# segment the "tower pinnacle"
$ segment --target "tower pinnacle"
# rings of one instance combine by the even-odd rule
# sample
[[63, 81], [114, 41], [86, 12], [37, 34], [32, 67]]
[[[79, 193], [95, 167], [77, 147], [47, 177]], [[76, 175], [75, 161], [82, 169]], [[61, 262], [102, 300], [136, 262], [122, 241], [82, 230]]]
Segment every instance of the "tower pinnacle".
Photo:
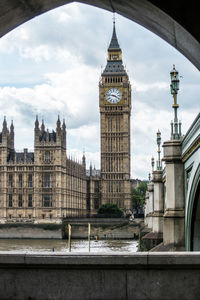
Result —
[[115, 16], [113, 19], [113, 31], [111, 41], [109, 46], [108, 51], [116, 50], [120, 50], [121, 51], [118, 41], [116, 33], [115, 24]]
[[36, 115], [35, 125], [35, 129], [39, 129], [39, 126], [38, 115]]
[[113, 31], [110, 43], [108, 48], [108, 52], [107, 63], [105, 68], [102, 74], [104, 76], [116, 75], [120, 75], [123, 76], [123, 75], [127, 76], [126, 70], [125, 69], [123, 65], [122, 58], [122, 52], [120, 47], [118, 41], [116, 33], [115, 22], [115, 18], [113, 21]]
[[7, 124], [6, 117], [4, 115], [3, 127], [3, 131], [6, 132], [7, 132]]

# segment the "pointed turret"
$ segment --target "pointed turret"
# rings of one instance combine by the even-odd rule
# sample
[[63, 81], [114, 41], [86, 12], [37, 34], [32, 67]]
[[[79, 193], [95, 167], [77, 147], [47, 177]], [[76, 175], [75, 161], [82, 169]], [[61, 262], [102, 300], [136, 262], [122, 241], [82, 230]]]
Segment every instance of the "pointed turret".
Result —
[[66, 130], [66, 128], [65, 119], [63, 119], [62, 129], [65, 130]]
[[11, 121], [10, 130], [10, 146], [11, 150], [15, 151], [14, 150], [14, 129], [13, 120]]
[[92, 164], [90, 162], [90, 176], [92, 176]]
[[66, 128], [65, 119], [63, 119], [62, 130], [62, 144], [65, 149], [66, 147]]
[[56, 130], [60, 130], [61, 126], [60, 117], [58, 114], [58, 119], [56, 125], [57, 123], [57, 126]]
[[49, 129], [47, 127], [46, 137], [46, 141], [49, 142]]
[[14, 129], [13, 120], [11, 120], [10, 131], [10, 132], [14, 132]]
[[36, 115], [35, 125], [35, 129], [39, 129], [39, 125], [38, 116]]
[[110, 44], [108, 50], [109, 51], [116, 50], [114, 51], [119, 50], [121, 51], [118, 41], [116, 33], [115, 25], [115, 21], [113, 21], [113, 32]]
[[42, 120], [41, 130], [43, 133], [45, 129], [44, 120]]
[[38, 144], [36, 143], [39, 142], [40, 131], [38, 117], [36, 114], [35, 126], [34, 131], [34, 145]]
[[85, 151], [83, 151], [82, 162], [83, 167], [86, 169], [86, 162]]
[[3, 132], [6, 133], [7, 133], [7, 124], [6, 117], [4, 115], [3, 128]]

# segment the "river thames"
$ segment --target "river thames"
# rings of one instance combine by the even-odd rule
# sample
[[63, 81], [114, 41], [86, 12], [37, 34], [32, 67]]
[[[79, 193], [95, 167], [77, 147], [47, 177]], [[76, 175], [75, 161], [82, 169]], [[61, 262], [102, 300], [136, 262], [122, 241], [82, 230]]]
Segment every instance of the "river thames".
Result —
[[[68, 246], [68, 240], [38, 239], [0, 239], [0, 251], [10, 251], [16, 253], [35, 253], [50, 252], [69, 253]], [[133, 252], [137, 252], [138, 248], [138, 241], [132, 240], [114, 240], [101, 240], [97, 241], [93, 240], [90, 241], [90, 253], [102, 253], [123, 252], [131, 253]], [[76, 239], [71, 241], [71, 252], [88, 252], [89, 247], [88, 246], [88, 240], [80, 240]]]

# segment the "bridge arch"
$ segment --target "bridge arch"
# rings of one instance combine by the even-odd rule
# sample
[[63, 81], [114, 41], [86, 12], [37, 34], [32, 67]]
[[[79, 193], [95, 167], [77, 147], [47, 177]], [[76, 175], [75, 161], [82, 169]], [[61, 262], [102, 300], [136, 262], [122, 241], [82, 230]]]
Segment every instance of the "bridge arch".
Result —
[[191, 184], [191, 189], [189, 195], [188, 203], [188, 207], [186, 223], [186, 247], [188, 251], [200, 251], [200, 229], [199, 231], [200, 225], [200, 164], [199, 164], [197, 169], [196, 170], [193, 180]]
[[[190, 4], [190, 8], [180, 9], [175, 2], [148, 0], [126, 0], [122, 1], [116, 0], [79, 0], [78, 2], [91, 5], [111, 11], [114, 11], [125, 17], [138, 23], [158, 35], [174, 47], [186, 57], [200, 70], [200, 40], [198, 16], [198, 9], [195, 4], [194, 0], [191, 0]], [[1, 9], [0, 22], [0, 37], [27, 21], [39, 15], [62, 5], [70, 3], [75, 1], [69, 0], [28, 0], [24, 1], [20, 0], [16, 1], [8, 0], [1, 0], [0, 9]], [[183, 6], [188, 4], [180, 4]]]

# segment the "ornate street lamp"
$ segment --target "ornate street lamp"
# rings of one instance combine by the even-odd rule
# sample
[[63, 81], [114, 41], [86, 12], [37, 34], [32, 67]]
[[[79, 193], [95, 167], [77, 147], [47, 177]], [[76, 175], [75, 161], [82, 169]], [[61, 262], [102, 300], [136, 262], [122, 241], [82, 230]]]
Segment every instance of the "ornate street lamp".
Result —
[[177, 111], [179, 106], [177, 102], [177, 96], [179, 88], [179, 77], [178, 72], [175, 68], [175, 65], [173, 65], [173, 68], [171, 72], [170, 71], [171, 83], [170, 85], [171, 93], [172, 94], [174, 99], [174, 103], [172, 106], [174, 109], [174, 123], [172, 120], [171, 125], [171, 138], [172, 140], [181, 138], [181, 122], [178, 122], [178, 120]]
[[151, 173], [149, 173], [148, 175], [149, 183], [151, 180]]
[[152, 172], [154, 171], [155, 161], [154, 163], [154, 158], [153, 156], [151, 160]]
[[160, 151], [161, 139], [161, 133], [158, 129], [157, 135], [157, 139], [158, 151], [157, 150], [158, 154], [157, 169], [158, 170], [162, 170], [162, 168], [160, 156], [161, 150]]
[[175, 68], [175, 65], [173, 65], [173, 68], [171, 72], [170, 73], [171, 79], [171, 83], [170, 88], [171, 86], [171, 94], [173, 95], [177, 95], [178, 93], [179, 87], [179, 83], [178, 72]]

